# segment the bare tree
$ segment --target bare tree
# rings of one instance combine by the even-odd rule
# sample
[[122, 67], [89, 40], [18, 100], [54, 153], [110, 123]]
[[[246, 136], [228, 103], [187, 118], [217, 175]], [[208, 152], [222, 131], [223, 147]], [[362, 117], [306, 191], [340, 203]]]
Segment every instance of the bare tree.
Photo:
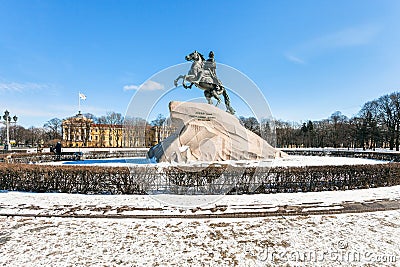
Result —
[[261, 136], [260, 128], [260, 124], [256, 118], [254, 117], [250, 117], [246, 118], [242, 116], [238, 118], [239, 119], [242, 125], [247, 129], [255, 133], [260, 136]]
[[106, 135], [106, 130], [105, 126], [107, 123], [107, 118], [104, 116], [100, 116], [102, 117], [97, 118], [97, 121], [96, 119], [98, 126], [99, 134], [99, 138], [96, 143], [96, 146], [103, 147], [107, 146], [106, 145], [106, 139], [105, 141]]
[[[386, 130], [385, 137], [389, 144], [389, 147], [392, 151], [396, 146], [396, 150], [399, 150], [399, 138], [400, 116], [400, 94], [398, 93], [391, 93], [393, 94], [381, 96], [378, 100], [371, 101], [371, 102], [376, 102], [377, 110], [377, 115], [378, 119], [381, 124], [386, 126]], [[365, 107], [369, 102], [364, 105]]]
[[345, 126], [343, 126], [347, 123], [348, 119], [347, 117], [343, 115], [340, 111], [336, 111], [331, 115], [330, 119], [332, 123], [332, 129], [331, 133], [332, 133], [331, 139], [333, 144], [332, 144], [335, 148], [344, 146], [343, 142], [345, 135], [345, 130], [344, 132]]
[[148, 144], [148, 140], [147, 142], [148, 135], [147, 131], [149, 126], [146, 120], [142, 119], [143, 118], [131, 117], [127, 117], [124, 121], [124, 145], [128, 147], [146, 147]]
[[32, 126], [28, 129], [29, 131], [28, 137], [29, 139], [28, 143], [33, 147], [41, 145], [44, 141], [44, 137], [46, 136], [46, 133], [44, 129], [42, 128], [37, 128]]
[[295, 147], [299, 146], [299, 144], [296, 139], [296, 137], [298, 130], [296, 124], [294, 123], [279, 120], [275, 121], [277, 144], [278, 147]]
[[380, 139], [380, 133], [378, 129], [378, 125], [379, 117], [382, 117], [379, 112], [379, 102], [376, 100], [365, 103], [358, 114], [358, 120], [355, 121], [359, 122], [356, 124], [358, 131], [357, 136], [357, 140], [358, 138], [360, 144], [364, 149], [369, 148], [375, 149]]
[[261, 128], [260, 129], [261, 137], [267, 141], [267, 142], [273, 146], [276, 146], [277, 141], [276, 136], [275, 120], [272, 118], [264, 118], [266, 119], [262, 119], [260, 124]]
[[107, 124], [109, 128], [109, 146], [113, 146], [113, 138], [115, 138], [115, 146], [118, 147], [122, 147], [122, 130], [123, 120], [124, 122], [123, 116], [119, 113], [111, 112], [107, 112], [106, 119]]
[[151, 122], [152, 129], [154, 130], [155, 139], [154, 142], [159, 143], [162, 141], [163, 137], [163, 127], [166, 120], [166, 119], [162, 114], [158, 114], [157, 118]]
[[62, 120], [57, 118], [53, 118], [45, 123], [43, 127], [44, 127], [45, 130], [48, 137], [48, 140], [59, 139], [61, 139], [62, 133], [61, 134], [62, 128]]

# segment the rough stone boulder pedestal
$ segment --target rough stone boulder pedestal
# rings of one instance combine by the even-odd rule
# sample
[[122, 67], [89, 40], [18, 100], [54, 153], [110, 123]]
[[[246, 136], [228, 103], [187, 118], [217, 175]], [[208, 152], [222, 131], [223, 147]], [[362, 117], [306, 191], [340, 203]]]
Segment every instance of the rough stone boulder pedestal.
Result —
[[239, 120], [234, 116], [212, 105], [204, 103], [182, 102], [172, 101], [169, 105], [171, 122], [178, 130], [159, 144], [151, 148], [148, 153], [149, 158], [154, 158], [159, 162], [174, 162], [183, 163], [195, 161], [205, 161], [210, 162], [215, 161], [238, 160], [252, 160], [271, 159], [284, 156], [286, 154], [271, 146], [263, 139], [240, 124]]

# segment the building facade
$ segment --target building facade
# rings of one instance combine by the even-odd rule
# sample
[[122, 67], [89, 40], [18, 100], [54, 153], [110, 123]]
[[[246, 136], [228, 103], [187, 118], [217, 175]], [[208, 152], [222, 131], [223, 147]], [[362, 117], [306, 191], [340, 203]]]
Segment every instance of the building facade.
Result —
[[79, 113], [73, 117], [67, 118], [62, 121], [62, 143], [63, 147], [88, 147], [90, 143], [91, 125], [93, 124], [93, 120], [86, 117]]
[[79, 113], [77, 115], [63, 120], [62, 125], [62, 143], [63, 147], [150, 147], [160, 142], [171, 134], [172, 130], [161, 126], [151, 126], [143, 120], [133, 122], [128, 120], [123, 124], [103, 124], [95, 123], [91, 118], [86, 118], [83, 114]]

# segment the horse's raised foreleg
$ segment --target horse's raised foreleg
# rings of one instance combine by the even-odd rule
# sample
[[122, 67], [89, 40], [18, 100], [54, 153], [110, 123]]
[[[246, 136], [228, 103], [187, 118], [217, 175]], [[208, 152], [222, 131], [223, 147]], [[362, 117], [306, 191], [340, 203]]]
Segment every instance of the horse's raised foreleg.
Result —
[[192, 85], [193, 84], [187, 85], [185, 83], [185, 81], [189, 81], [187, 80], [187, 76], [185, 75], [182, 81], [182, 86], [186, 89], [191, 89]]
[[[193, 83], [192, 79], [192, 75], [183, 75], [182, 82], [182, 86], [186, 89], [191, 89], [194, 83]], [[186, 86], [185, 81], [190, 83], [188, 86], [187, 84]]]
[[183, 75], [181, 75], [177, 77], [174, 81], [174, 86], [177, 87], [178, 85], [178, 83], [179, 79], [183, 79], [183, 83], [184, 81], [185, 76]]

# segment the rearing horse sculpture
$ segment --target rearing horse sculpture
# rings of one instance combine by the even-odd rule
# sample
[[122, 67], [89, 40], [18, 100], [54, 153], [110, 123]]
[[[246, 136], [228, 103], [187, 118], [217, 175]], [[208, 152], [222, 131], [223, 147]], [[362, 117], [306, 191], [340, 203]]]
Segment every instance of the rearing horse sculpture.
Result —
[[[181, 75], [174, 80], [174, 85], [178, 86], [179, 79], [182, 79], [182, 86], [186, 89], [191, 89], [193, 85], [194, 85], [200, 89], [204, 90], [204, 94], [209, 104], [213, 105], [212, 96], [217, 100], [216, 107], [221, 101], [219, 95], [223, 95], [226, 108], [228, 113], [234, 114], [235, 110], [231, 106], [229, 97], [226, 90], [219, 81], [214, 73], [210, 69], [204, 68], [204, 64], [205, 60], [202, 54], [196, 51], [195, 51], [184, 58], [188, 61], [193, 61], [190, 69], [187, 75]], [[188, 85], [185, 84], [185, 81], [191, 83]]]

